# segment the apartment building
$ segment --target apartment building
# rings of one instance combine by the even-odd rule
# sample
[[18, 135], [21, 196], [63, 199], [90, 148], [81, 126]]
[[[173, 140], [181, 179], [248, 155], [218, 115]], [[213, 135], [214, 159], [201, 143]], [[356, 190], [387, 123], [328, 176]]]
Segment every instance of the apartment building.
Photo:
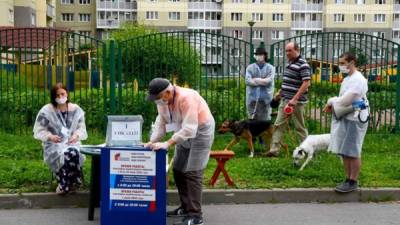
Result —
[[53, 27], [55, 19], [55, 0], [2, 0], [0, 3], [0, 26], [31, 27]]
[[56, 20], [55, 27], [59, 28], [68, 29], [74, 32], [89, 36], [96, 36], [96, 5], [95, 0], [56, 0]]

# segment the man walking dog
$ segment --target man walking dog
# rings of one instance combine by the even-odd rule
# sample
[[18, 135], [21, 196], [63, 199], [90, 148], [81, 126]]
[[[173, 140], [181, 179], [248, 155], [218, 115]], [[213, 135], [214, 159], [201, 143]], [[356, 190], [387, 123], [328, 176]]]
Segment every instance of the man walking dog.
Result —
[[285, 51], [288, 59], [288, 63], [283, 74], [283, 80], [281, 88], [281, 95], [282, 99], [278, 109], [278, 114], [275, 123], [275, 131], [272, 138], [272, 145], [270, 150], [267, 154], [268, 157], [277, 157], [279, 154], [280, 144], [284, 134], [287, 130], [289, 125], [288, 123], [289, 119], [292, 119], [297, 133], [302, 142], [308, 136], [308, 132], [305, 126], [304, 115], [305, 106], [307, 102], [307, 93], [310, 85], [311, 75], [310, 67], [304, 58], [300, 54], [300, 48], [298, 44], [294, 42], [291, 42], [286, 45]]

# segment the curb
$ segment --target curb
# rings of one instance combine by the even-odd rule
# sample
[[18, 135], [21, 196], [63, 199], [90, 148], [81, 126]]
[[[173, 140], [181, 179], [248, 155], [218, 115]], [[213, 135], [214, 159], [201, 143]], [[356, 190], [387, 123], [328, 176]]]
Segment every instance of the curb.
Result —
[[[255, 189], [251, 190], [229, 189], [206, 189], [203, 193], [203, 204], [238, 204], [281, 203], [332, 203], [355, 202], [373, 202], [396, 201], [400, 201], [400, 188], [364, 188], [348, 194], [340, 194], [336, 193], [330, 188], [315, 189], [315, 188], [295, 189]], [[44, 208], [61, 208], [88, 207], [89, 192], [80, 192], [66, 196], [59, 196], [54, 193], [35, 193], [13, 194], [0, 194], [0, 209]], [[179, 197], [176, 190], [167, 190], [167, 205], [179, 205]]]

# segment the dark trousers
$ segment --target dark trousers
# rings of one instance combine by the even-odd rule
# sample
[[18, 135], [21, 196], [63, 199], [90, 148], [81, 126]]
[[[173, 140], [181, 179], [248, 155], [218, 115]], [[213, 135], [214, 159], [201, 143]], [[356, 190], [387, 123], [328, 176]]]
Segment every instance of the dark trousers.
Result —
[[202, 182], [203, 178], [204, 170], [184, 172], [179, 171], [174, 169], [173, 172], [175, 183], [177, 187], [181, 203], [181, 207], [187, 212], [189, 216], [200, 217], [202, 216], [201, 204], [202, 200]]

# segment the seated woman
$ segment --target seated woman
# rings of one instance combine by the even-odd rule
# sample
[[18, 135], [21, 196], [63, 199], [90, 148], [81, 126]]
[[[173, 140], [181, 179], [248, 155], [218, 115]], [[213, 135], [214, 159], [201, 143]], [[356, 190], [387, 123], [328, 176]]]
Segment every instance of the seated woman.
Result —
[[73, 189], [77, 188], [82, 182], [82, 168], [84, 160], [84, 156], [79, 151], [80, 140], [85, 140], [87, 137], [84, 115], [84, 111], [77, 105], [69, 102], [67, 89], [62, 84], [58, 83], [51, 89], [50, 98], [52, 102], [42, 107], [37, 116], [33, 130], [34, 134], [34, 138], [43, 142], [44, 152], [44, 160], [56, 176], [58, 183], [56, 194], [66, 194]]

